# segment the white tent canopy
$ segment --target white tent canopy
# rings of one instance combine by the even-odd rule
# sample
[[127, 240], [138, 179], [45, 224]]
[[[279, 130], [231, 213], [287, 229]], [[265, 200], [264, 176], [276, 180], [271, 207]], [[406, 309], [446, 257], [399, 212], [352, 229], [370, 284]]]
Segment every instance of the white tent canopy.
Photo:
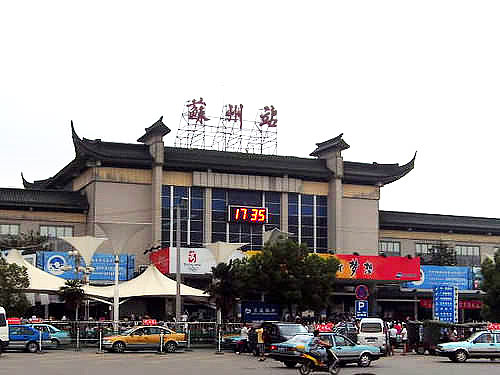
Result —
[[27, 262], [17, 250], [10, 250], [6, 260], [8, 263], [15, 264], [26, 267], [30, 285], [25, 291], [43, 293], [59, 291], [60, 287], [65, 286], [65, 280], [56, 276], [50, 274], [38, 268]]
[[[119, 284], [120, 298], [124, 298], [146, 296], [159, 296], [163, 297], [176, 295], [176, 283], [177, 282], [162, 274], [154, 265], [150, 265], [145, 272], [133, 279]], [[16, 250], [11, 250], [6, 258], [8, 263], [14, 263], [26, 267], [30, 283], [29, 287], [24, 291], [39, 293], [53, 293], [58, 292], [61, 287], [65, 285], [66, 280], [48, 273], [32, 265], [23, 259], [22, 255]], [[102, 286], [104, 287], [86, 285], [83, 288], [86, 294], [90, 296], [105, 298], [113, 298], [114, 294], [114, 286]], [[208, 296], [204, 291], [181, 284], [181, 296], [190, 297], [201, 297], [208, 298]]]
[[[120, 298], [125, 298], [141, 296], [176, 296], [176, 281], [175, 281], [164, 275], [157, 269], [155, 265], [149, 265], [147, 269], [139, 276], [133, 279], [120, 284], [119, 286]], [[180, 295], [188, 297], [203, 297], [208, 298], [208, 295], [204, 291], [181, 284]]]

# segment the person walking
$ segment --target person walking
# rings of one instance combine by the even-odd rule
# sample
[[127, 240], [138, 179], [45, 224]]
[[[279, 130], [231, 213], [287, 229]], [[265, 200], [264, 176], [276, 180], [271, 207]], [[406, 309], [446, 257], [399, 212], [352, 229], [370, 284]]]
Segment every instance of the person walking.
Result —
[[262, 326], [254, 331], [257, 333], [257, 348], [259, 355], [260, 356], [259, 361], [263, 361], [266, 359], [265, 356], [265, 348], [264, 333], [264, 329]]
[[405, 323], [403, 323], [401, 333], [402, 341], [403, 345], [403, 349], [404, 353], [408, 353], [408, 335], [407, 328]]
[[393, 324], [389, 330], [389, 341], [390, 339], [389, 347], [389, 351], [390, 355], [394, 355], [394, 349], [396, 345], [397, 341], [397, 336], [398, 332], [394, 325]]
[[237, 344], [236, 350], [236, 354], [240, 354], [240, 352], [245, 351], [248, 347], [248, 331], [249, 331], [246, 323], [244, 323], [244, 324], [240, 331], [241, 344]]

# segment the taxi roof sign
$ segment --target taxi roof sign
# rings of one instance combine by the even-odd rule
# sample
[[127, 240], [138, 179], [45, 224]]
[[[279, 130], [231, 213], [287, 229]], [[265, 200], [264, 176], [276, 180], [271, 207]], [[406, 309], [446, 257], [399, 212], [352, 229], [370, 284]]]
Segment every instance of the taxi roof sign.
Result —
[[500, 331], [500, 323], [490, 323], [488, 326], [488, 330], [493, 331]]

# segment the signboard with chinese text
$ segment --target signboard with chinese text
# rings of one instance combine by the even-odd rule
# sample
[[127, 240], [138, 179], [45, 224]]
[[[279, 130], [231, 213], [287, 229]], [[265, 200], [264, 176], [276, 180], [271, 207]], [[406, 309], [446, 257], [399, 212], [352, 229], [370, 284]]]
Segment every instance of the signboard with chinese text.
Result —
[[460, 290], [469, 290], [473, 289], [473, 274], [471, 268], [467, 267], [442, 266], [422, 265], [420, 268], [420, 280], [403, 284], [403, 287], [410, 288], [431, 290], [440, 285], [444, 285], [457, 287]]
[[434, 318], [438, 320], [447, 322], [454, 323], [458, 321], [458, 288], [451, 286], [442, 285], [434, 288], [433, 298], [434, 302]]
[[269, 321], [280, 321], [280, 312], [279, 305], [260, 302], [242, 302], [242, 318], [244, 322]]
[[[47, 272], [64, 279], [70, 280], [83, 277], [81, 272], [78, 276], [75, 270], [75, 258], [68, 255], [68, 252], [37, 252], [37, 267], [42, 269]], [[90, 281], [113, 281], [115, 272], [114, 255], [97, 253], [92, 258], [91, 265], [95, 269], [90, 275]], [[119, 257], [119, 280], [124, 281], [133, 278], [133, 271], [135, 268], [135, 255], [120, 254]], [[85, 262], [81, 258], [81, 265], [85, 267]], [[70, 266], [71, 270], [66, 270], [64, 266]]]
[[342, 279], [382, 280], [385, 281], [414, 281], [419, 280], [420, 258], [394, 257], [370, 256], [361, 256], [342, 254], [336, 254], [335, 257], [340, 261], [340, 268], [337, 274], [337, 278]]
[[[478, 300], [459, 300], [459, 309], [464, 310], [480, 310], [482, 307], [482, 301]], [[433, 300], [431, 299], [420, 299], [419, 306], [425, 309], [432, 309], [433, 307]]]

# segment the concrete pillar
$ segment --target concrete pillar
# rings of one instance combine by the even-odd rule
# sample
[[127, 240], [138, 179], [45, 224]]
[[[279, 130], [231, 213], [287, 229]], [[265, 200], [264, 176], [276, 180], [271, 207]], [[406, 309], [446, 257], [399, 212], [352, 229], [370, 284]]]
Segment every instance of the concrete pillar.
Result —
[[280, 226], [280, 230], [283, 232], [288, 232], [288, 193], [284, 191], [281, 195], [281, 207]]
[[[163, 177], [163, 163], [155, 163], [152, 170], [152, 242], [154, 246], [161, 244], [161, 208], [162, 203], [161, 198], [162, 187]], [[163, 142], [161, 142], [161, 148], [163, 148]]]
[[204, 214], [204, 218], [203, 243], [212, 243], [212, 188], [206, 186], [204, 197], [204, 208], [205, 206]]

